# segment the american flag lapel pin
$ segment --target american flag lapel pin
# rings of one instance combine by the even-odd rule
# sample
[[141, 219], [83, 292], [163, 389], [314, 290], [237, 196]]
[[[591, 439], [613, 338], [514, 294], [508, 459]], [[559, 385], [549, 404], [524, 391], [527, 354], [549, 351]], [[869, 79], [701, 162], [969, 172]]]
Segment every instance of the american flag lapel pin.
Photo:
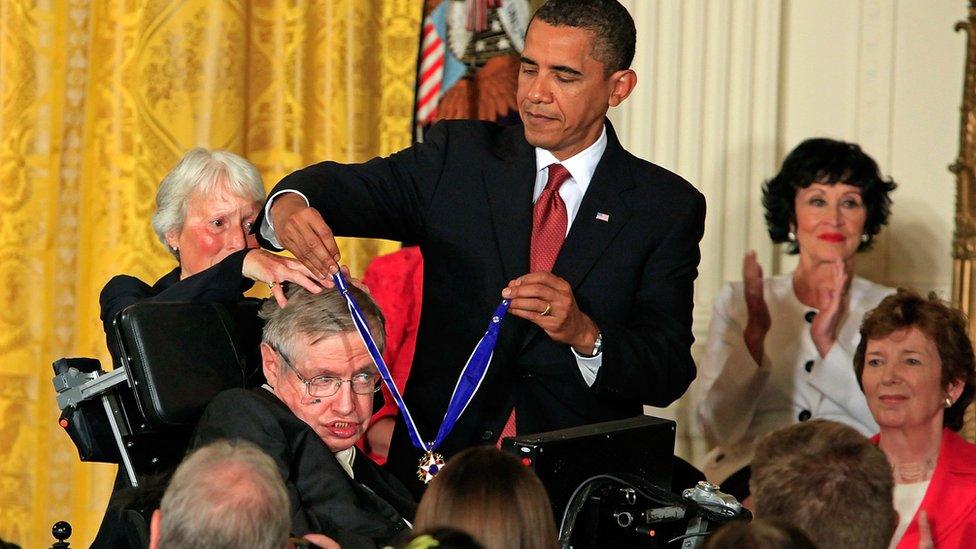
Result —
[[610, 218], [610, 215], [606, 213], [598, 212], [595, 216], [597, 220], [605, 222], [609, 222]]

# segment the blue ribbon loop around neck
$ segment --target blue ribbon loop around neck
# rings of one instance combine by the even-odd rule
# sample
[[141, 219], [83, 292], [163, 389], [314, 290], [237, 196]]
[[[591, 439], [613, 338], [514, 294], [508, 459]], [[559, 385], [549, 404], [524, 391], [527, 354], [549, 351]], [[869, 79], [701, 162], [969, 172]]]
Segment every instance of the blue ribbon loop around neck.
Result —
[[501, 322], [509, 309], [509, 300], [503, 300], [496, 308], [486, 331], [472, 352], [460, 375], [435, 439], [428, 443], [421, 436], [400, 392], [393, 381], [391, 373], [378, 348], [360, 308], [348, 289], [347, 282], [341, 273], [336, 273], [333, 277], [334, 282], [344, 297], [357, 330], [363, 341], [386, 386], [403, 416], [412, 444], [419, 449], [426, 452], [434, 452], [450, 433], [459, 418], [473, 399], [484, 379], [491, 361], [497, 340]]

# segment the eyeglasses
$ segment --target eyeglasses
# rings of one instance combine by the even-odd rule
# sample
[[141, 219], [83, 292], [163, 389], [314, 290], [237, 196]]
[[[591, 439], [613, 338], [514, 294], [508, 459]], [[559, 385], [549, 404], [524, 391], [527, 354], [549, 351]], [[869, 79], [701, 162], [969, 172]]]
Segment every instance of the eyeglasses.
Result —
[[306, 395], [310, 397], [330, 397], [336, 394], [344, 383], [349, 383], [354, 393], [359, 394], [369, 394], [378, 392], [380, 379], [378, 375], [368, 372], [359, 373], [347, 379], [331, 376], [318, 376], [311, 379], [305, 379], [291, 363], [284, 353], [279, 350], [274, 349], [283, 362], [294, 372], [305, 388]]

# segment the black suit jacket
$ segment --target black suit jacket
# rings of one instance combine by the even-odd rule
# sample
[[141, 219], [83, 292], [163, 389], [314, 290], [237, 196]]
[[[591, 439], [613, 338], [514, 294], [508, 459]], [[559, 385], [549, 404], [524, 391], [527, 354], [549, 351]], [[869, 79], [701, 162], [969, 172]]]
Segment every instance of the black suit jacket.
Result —
[[294, 534], [321, 533], [334, 538], [344, 548], [373, 547], [386, 543], [407, 527], [402, 518], [412, 520], [416, 506], [410, 494], [402, 484], [358, 451], [353, 466], [355, 481], [346, 474], [327, 445], [277, 397], [262, 387], [253, 390], [231, 389], [218, 394], [208, 406], [197, 427], [192, 447], [198, 447], [217, 439], [243, 439], [256, 444], [275, 461], [285, 482], [292, 509], [292, 526]]
[[250, 249], [243, 249], [229, 255], [215, 265], [185, 279], [180, 280], [180, 266], [162, 277], [152, 286], [139, 279], [129, 275], [116, 275], [103, 288], [99, 296], [100, 316], [106, 334], [111, 333], [112, 324], [120, 312], [130, 305], [147, 300], [170, 301], [235, 302], [240, 301], [244, 292], [251, 288], [253, 281], [242, 276], [243, 259]]
[[[700, 256], [698, 244], [704, 230], [705, 198], [685, 180], [624, 150], [607, 120], [608, 143], [552, 271], [570, 283], [580, 309], [594, 320], [603, 334], [603, 362], [593, 387], [586, 386], [569, 346], [551, 341], [541, 329], [514, 316], [504, 320], [490, 369], [479, 392], [441, 448], [447, 456], [469, 446], [495, 442], [514, 404], [520, 433], [538, 432], [642, 414], [642, 404], [665, 406], [680, 397], [696, 375], [691, 355], [693, 288]], [[460, 371], [485, 328], [507, 282], [528, 272], [536, 150], [525, 139], [523, 129], [467, 120], [436, 124], [425, 141], [393, 155], [353, 166], [324, 161], [287, 176], [271, 193], [286, 189], [302, 191], [337, 235], [382, 238], [419, 242], [425, 260], [423, 303], [415, 358], [404, 396], [423, 437], [433, 439]], [[421, 489], [414, 476], [420, 453], [410, 446], [400, 415], [387, 465], [416, 493]]]

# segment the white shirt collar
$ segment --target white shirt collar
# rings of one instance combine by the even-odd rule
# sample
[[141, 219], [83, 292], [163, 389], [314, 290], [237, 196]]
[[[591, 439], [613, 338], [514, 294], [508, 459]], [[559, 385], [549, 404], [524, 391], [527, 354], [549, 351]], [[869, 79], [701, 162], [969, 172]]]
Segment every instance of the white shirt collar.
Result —
[[356, 456], [355, 447], [351, 447], [334, 453], [335, 457], [344, 471], [348, 474], [350, 478], [354, 478], [353, 467], [354, 460]]
[[550, 164], [558, 163], [563, 165], [569, 172], [573, 179], [580, 187], [584, 194], [588, 187], [597, 166], [607, 147], [607, 134], [606, 125], [604, 124], [602, 132], [599, 138], [587, 148], [573, 156], [563, 161], [558, 160], [549, 150], [535, 147], [536, 156], [537, 172], [547, 168]]

